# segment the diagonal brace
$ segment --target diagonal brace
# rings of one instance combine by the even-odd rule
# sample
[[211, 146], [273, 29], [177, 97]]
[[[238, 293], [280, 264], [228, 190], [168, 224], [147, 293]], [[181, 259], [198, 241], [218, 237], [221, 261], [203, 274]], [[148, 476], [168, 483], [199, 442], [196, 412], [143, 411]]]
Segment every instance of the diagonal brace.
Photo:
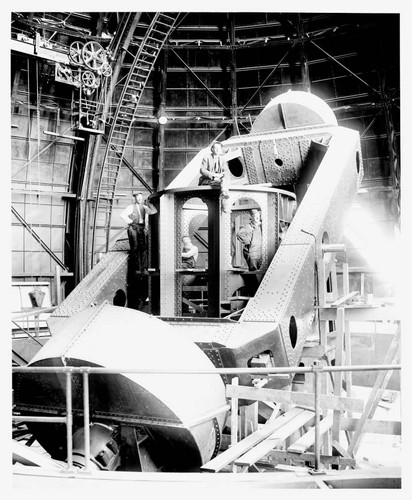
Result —
[[10, 207], [12, 212], [19, 221], [28, 231], [33, 237], [49, 255], [59, 266], [66, 271], [68, 271], [68, 269], [65, 265], [55, 254], [50, 248], [40, 237], [25, 220], [15, 209], [14, 207]]
[[247, 107], [252, 100], [255, 96], [263, 87], [276, 70], [278, 69], [280, 65], [288, 55], [292, 49], [294, 47], [295, 43], [293, 43], [275, 66], [270, 72], [263, 82], [261, 84], [256, 90], [247, 102], [243, 107], [241, 111], [242, 112], [244, 112]]
[[229, 112], [229, 110], [219, 99], [209, 88], [201, 79], [186, 63], [177, 53], [174, 49], [171, 49], [171, 50], [185, 67], [206, 90], [211, 96], [219, 105], [221, 107], [226, 111]]
[[381, 96], [381, 92], [380, 92], [374, 88], [367, 82], [360, 77], [340, 62], [334, 57], [318, 45], [308, 36], [307, 35], [307, 39], [331, 60], [335, 62], [340, 66], [346, 71], [356, 78], [370, 89], [375, 93]]

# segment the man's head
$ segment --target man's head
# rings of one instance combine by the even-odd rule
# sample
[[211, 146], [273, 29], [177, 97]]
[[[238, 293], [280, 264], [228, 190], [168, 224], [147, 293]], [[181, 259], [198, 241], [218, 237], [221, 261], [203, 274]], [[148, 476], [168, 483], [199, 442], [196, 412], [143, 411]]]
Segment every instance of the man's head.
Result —
[[222, 150], [222, 146], [221, 142], [217, 141], [211, 145], [211, 152], [216, 155], [221, 154]]
[[184, 247], [187, 247], [191, 245], [192, 244], [190, 236], [186, 235], [185, 234], [182, 238], [182, 242]]
[[133, 193], [134, 201], [138, 204], [142, 204], [143, 202], [143, 194], [140, 192], [135, 192]]
[[256, 223], [260, 222], [261, 218], [260, 217], [260, 211], [256, 209], [252, 209], [250, 212], [251, 216], [251, 221]]

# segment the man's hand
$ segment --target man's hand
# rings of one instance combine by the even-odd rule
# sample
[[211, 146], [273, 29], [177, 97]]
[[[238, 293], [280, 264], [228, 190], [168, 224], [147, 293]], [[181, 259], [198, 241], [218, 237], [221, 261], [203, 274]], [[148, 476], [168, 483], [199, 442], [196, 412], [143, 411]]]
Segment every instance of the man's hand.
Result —
[[144, 231], [144, 233], [146, 236], [149, 232], [149, 227], [145, 226]]

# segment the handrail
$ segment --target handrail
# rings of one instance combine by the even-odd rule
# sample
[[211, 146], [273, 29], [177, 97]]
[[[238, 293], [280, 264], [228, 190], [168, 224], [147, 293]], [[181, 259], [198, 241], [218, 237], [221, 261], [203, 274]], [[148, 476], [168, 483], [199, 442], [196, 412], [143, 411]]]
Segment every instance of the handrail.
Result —
[[[20, 367], [12, 367], [12, 373], [66, 373], [66, 417], [37, 417], [20, 415], [11, 417], [13, 421], [52, 423], [66, 423], [67, 431], [67, 467], [63, 472], [73, 472], [73, 448], [72, 435], [73, 427], [72, 390], [72, 374], [76, 373], [83, 374], [83, 404], [85, 463], [85, 471], [89, 472], [90, 454], [90, 419], [89, 396], [89, 375], [96, 374], [123, 374], [127, 373], [142, 374], [185, 374], [189, 375], [216, 374], [238, 375], [247, 373], [251, 374], [272, 375], [290, 373], [314, 373], [314, 397], [315, 419], [315, 471], [320, 469], [320, 439], [319, 426], [320, 418], [319, 407], [320, 389], [319, 374], [323, 372], [401, 370], [401, 364], [387, 365], [325, 366], [319, 366], [316, 361], [309, 367], [246, 368], [184, 369], [161, 369], [115, 368], [93, 367], [86, 366], [80, 367], [34, 367], [30, 366]], [[238, 398], [232, 398], [232, 411], [237, 408]], [[237, 440], [232, 429], [232, 444], [235, 444]], [[238, 385], [238, 378], [236, 376], [232, 381], [233, 385]], [[232, 421], [236, 429], [237, 419], [232, 415]], [[221, 412], [221, 408], [216, 411]]]
[[312, 367], [288, 367], [266, 368], [262, 367], [252, 368], [222, 368], [200, 369], [180, 369], [118, 368], [110, 368], [85, 366], [73, 367], [69, 366], [55, 367], [35, 367], [31, 366], [23, 367], [12, 367], [13, 372], [20, 373], [27, 372], [34, 373], [38, 372], [47, 373], [77, 373], [100, 374], [123, 374], [127, 373], [144, 374], [234, 374], [261, 374], [274, 375], [278, 374], [309, 373], [316, 371], [325, 372], [369, 371], [390, 370], [401, 370], [401, 364], [387, 365], [363, 365], [341, 366], [331, 366], [319, 367], [315, 369]]

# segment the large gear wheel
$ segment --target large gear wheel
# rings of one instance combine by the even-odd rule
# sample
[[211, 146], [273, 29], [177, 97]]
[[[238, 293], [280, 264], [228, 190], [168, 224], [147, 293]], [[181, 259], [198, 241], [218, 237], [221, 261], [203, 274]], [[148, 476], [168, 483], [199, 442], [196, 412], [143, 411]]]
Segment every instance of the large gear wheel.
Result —
[[69, 50], [69, 58], [72, 63], [78, 66], [82, 65], [83, 63], [82, 50], [84, 46], [84, 44], [83, 43], [79, 41], [75, 41], [70, 45]]
[[94, 41], [90, 41], [85, 43], [82, 51], [83, 63], [90, 69], [96, 71], [102, 68], [103, 64], [106, 63], [106, 53], [103, 47], [98, 43]]

